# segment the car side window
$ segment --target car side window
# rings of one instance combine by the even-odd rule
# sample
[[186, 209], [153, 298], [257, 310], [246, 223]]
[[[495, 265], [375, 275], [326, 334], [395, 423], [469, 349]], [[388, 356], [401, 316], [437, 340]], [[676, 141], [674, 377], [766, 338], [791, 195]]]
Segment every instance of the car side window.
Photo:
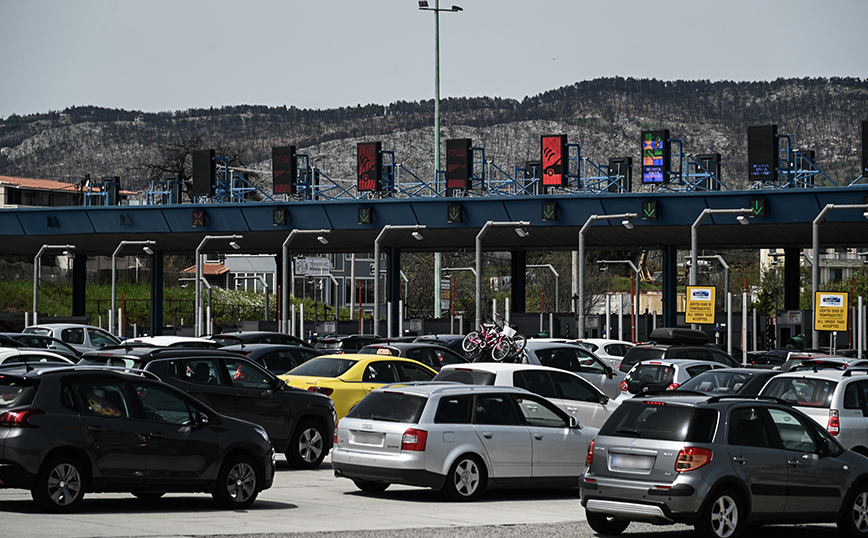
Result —
[[674, 348], [670, 350], [670, 357], [672, 358], [700, 360], [709, 360], [708, 350], [702, 349], [680, 349]]
[[252, 363], [245, 361], [229, 359], [225, 359], [225, 368], [224, 372], [228, 372], [229, 378], [233, 386], [248, 388], [267, 389], [271, 388], [271, 377], [268, 373]]
[[775, 408], [769, 408], [768, 410], [777, 431], [782, 442], [783, 448], [787, 450], [794, 450], [802, 452], [811, 452], [818, 453], [819, 451], [807, 425], [802, 422], [799, 417], [787, 410]]
[[220, 377], [218, 371], [219, 365], [216, 359], [200, 358], [194, 358], [190, 359], [185, 359], [180, 361], [180, 366], [178, 373], [181, 378], [192, 383], [203, 384], [220, 384]]
[[117, 344], [117, 341], [108, 334], [100, 330], [94, 329], [88, 329], [88, 335], [92, 344], [97, 347], [113, 346]]
[[519, 409], [522, 414], [527, 425], [539, 427], [546, 427], [565, 428], [569, 426], [568, 422], [556, 409], [553, 405], [546, 401], [528, 396], [524, 395], [516, 395], [516, 399]]
[[711, 351], [712, 360], [730, 367], [734, 366], [735, 361], [726, 354], [713, 349]]
[[434, 422], [440, 424], [469, 424], [471, 421], [473, 406], [473, 396], [467, 395], [457, 396], [444, 397], [440, 399], [435, 417]]
[[860, 392], [864, 395], [866, 387], [860, 386], [862, 384], [854, 382], [847, 385], [844, 392], [843, 405], [845, 409], [861, 409], [860, 402]]
[[413, 359], [429, 366], [434, 366], [433, 360], [428, 350], [424, 349], [412, 349], [407, 352], [407, 358]]
[[591, 385], [584, 379], [564, 373], [556, 372], [552, 372], [551, 374], [560, 389], [562, 398], [570, 400], [599, 403], [600, 399], [599, 393], [593, 390]]
[[728, 436], [729, 444], [734, 445], [767, 448], [773, 448], [773, 444], [763, 421], [761, 409], [750, 407], [744, 407], [732, 410], [730, 414]]
[[152, 421], [173, 424], [189, 424], [193, 422], [192, 414], [185, 399], [179, 395], [154, 384], [144, 383], [134, 386], [144, 409], [146, 419]]
[[713, 368], [713, 366], [709, 364], [710, 365], [701, 365], [691, 366], [686, 369], [690, 376], [690, 377], [694, 377], [700, 373], [707, 371]]
[[397, 368], [401, 373], [399, 381], [428, 381], [432, 380], [435, 374], [416, 365], [402, 362], [402, 363], [396, 365]]
[[474, 423], [485, 425], [519, 425], [518, 419], [512, 402], [508, 395], [503, 395], [493, 394], [491, 395], [478, 395], [476, 399], [476, 409]]
[[557, 389], [548, 371], [540, 370], [528, 370], [524, 371], [517, 371], [514, 375], [514, 382], [516, 387], [522, 388], [545, 397], [554, 398], [559, 397]]
[[378, 383], [391, 383], [399, 381], [393, 365], [390, 361], [378, 361], [369, 363], [365, 370], [363, 377], [363, 382]]
[[73, 344], [84, 344], [84, 330], [81, 328], [70, 328], [61, 330], [61, 340]]
[[73, 381], [72, 386], [72, 392], [77, 396], [82, 414], [96, 416], [122, 418], [128, 418], [132, 415], [130, 403], [127, 397], [123, 382], [117, 381]]

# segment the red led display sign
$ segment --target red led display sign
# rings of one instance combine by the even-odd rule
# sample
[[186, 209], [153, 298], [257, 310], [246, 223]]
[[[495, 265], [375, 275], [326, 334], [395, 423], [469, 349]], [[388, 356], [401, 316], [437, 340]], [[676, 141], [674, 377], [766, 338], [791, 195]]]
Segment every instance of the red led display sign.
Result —
[[563, 187], [566, 182], [566, 174], [567, 152], [566, 147], [567, 139], [566, 135], [550, 135], [541, 137], [541, 154], [542, 180], [543, 186]]
[[285, 146], [281, 147], [272, 147], [273, 194], [295, 194], [296, 190], [296, 171], [297, 167], [296, 146]]
[[382, 163], [381, 142], [371, 142], [367, 143], [359, 143], [357, 147], [357, 164], [358, 180], [357, 185], [358, 191], [378, 191], [380, 188], [382, 169]]
[[471, 143], [471, 139], [467, 138], [463, 139], [451, 139], [446, 141], [446, 175], [447, 189], [460, 189], [464, 190], [470, 188], [470, 174], [472, 166], [471, 160], [472, 156]]

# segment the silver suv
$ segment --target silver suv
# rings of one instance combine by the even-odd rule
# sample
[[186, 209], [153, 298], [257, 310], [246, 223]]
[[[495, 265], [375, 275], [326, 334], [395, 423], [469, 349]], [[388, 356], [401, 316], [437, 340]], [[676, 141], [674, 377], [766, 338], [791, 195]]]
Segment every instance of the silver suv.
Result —
[[633, 520], [656, 524], [683, 523], [695, 526], [698, 536], [733, 538], [748, 525], [795, 523], [836, 522], [841, 532], [855, 537], [868, 535], [868, 458], [844, 448], [828, 433], [803, 413], [770, 399], [687, 395], [637, 397], [622, 402], [603, 426], [588, 450], [587, 463], [580, 482], [581, 500], [589, 525], [600, 534], [621, 534]]
[[442, 384], [406, 385], [392, 384], [371, 392], [338, 423], [335, 432], [336, 442], [330, 459], [336, 476], [350, 478], [360, 490], [371, 493], [382, 492], [392, 483], [429, 487], [440, 490], [451, 500], [474, 500], [487, 488], [543, 486], [576, 487], [583, 465], [583, 456], [597, 429], [579, 426], [578, 422], [541, 396], [513, 387]]

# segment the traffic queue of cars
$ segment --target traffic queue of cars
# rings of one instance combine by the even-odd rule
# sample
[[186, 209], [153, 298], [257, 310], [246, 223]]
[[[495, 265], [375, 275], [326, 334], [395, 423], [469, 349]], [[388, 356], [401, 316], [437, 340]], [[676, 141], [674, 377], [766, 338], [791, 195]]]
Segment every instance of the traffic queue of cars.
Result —
[[[663, 329], [651, 334], [657, 341], [638, 345], [616, 341], [529, 340], [521, 354], [500, 362], [475, 361], [442, 345], [423, 342], [390, 342], [374, 337], [329, 338], [321, 350], [262, 334], [231, 333], [208, 340], [231, 345], [217, 349], [195, 339], [133, 339], [84, 352], [78, 365], [61, 355], [51, 359], [19, 347], [0, 347], [15, 363], [0, 366], [0, 484], [27, 489], [43, 510], [74, 510], [86, 492], [121, 491], [152, 499], [171, 491], [208, 491], [222, 507], [245, 508], [273, 481], [276, 452], [282, 452], [293, 468], [316, 469], [330, 452], [335, 476], [350, 479], [360, 491], [375, 495], [395, 483], [434, 488], [453, 500], [474, 500], [493, 487], [579, 487], [588, 522], [598, 533], [619, 534], [633, 521], [694, 524], [700, 535], [733, 538], [744, 526], [765, 523], [835, 521], [846, 533], [868, 536], [868, 370], [858, 360], [816, 356], [790, 371], [744, 367], [688, 329]], [[30, 334], [94, 344], [102, 336], [88, 327], [34, 327]], [[809, 482], [817, 473], [828, 473], [821, 485]], [[806, 503], [806, 498], [822, 497], [824, 502]], [[591, 348], [607, 352], [604, 360]]]

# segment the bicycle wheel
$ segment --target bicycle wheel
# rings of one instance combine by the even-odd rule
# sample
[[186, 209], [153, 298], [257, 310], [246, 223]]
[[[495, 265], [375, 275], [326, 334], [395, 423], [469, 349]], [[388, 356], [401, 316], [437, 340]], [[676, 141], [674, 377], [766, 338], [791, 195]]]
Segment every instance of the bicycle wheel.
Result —
[[506, 336], [502, 336], [495, 344], [492, 350], [492, 358], [496, 361], [503, 361], [513, 349], [514, 343], [510, 337]]
[[464, 352], [469, 355], [475, 353], [480, 347], [481, 339], [479, 333], [475, 331], [472, 331], [467, 334], [463, 340], [461, 345]]
[[524, 350], [527, 341], [526, 337], [522, 334], [516, 333], [512, 338], [514, 344], [513, 349], [513, 353], [519, 353]]

